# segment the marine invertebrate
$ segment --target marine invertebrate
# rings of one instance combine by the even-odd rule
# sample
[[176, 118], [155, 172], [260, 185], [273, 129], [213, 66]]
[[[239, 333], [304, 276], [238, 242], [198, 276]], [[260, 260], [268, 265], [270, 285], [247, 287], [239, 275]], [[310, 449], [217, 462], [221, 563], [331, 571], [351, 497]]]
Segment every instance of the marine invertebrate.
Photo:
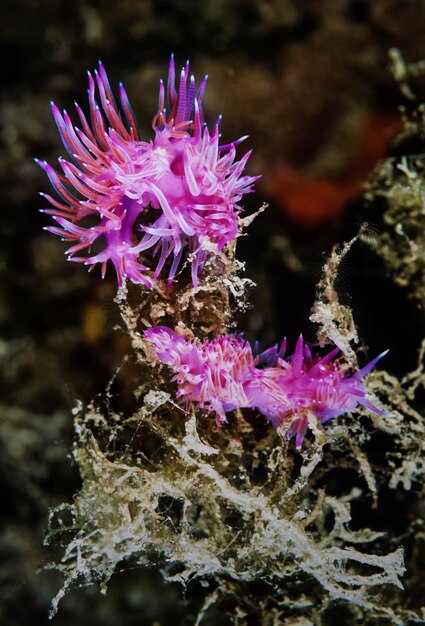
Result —
[[190, 341], [166, 327], [156, 327], [145, 330], [145, 338], [153, 348], [157, 359], [172, 369], [175, 374], [172, 380], [178, 384], [177, 397], [185, 397], [187, 408], [192, 401], [209, 412], [214, 412], [218, 426], [227, 421], [225, 413], [238, 408], [256, 408], [276, 427], [288, 421], [287, 439], [296, 436], [296, 447], [301, 447], [311, 417], [323, 423], [344, 413], [354, 410], [359, 404], [378, 414], [384, 413], [368, 400], [363, 379], [386, 353], [381, 354], [361, 369], [349, 375], [335, 359], [340, 349], [335, 348], [323, 357], [313, 354], [300, 335], [294, 354], [285, 359], [286, 339], [280, 347], [275, 346], [254, 357], [250, 344], [240, 336], [220, 336], [210, 341]]
[[211, 341], [188, 341], [167, 327], [156, 327], [145, 330], [145, 337], [153, 347], [157, 358], [172, 369], [175, 374], [172, 380], [178, 383], [177, 397], [185, 397], [187, 409], [191, 401], [216, 414], [217, 425], [227, 421], [224, 412], [251, 405], [245, 385], [252, 375], [254, 360], [249, 343], [243, 341], [241, 336], [232, 337], [223, 335]]
[[[52, 102], [52, 112], [65, 147], [72, 161], [60, 158], [61, 174], [45, 161], [37, 161], [48, 176], [61, 200], [42, 194], [53, 207], [43, 210], [53, 217], [59, 226], [50, 226], [45, 229], [73, 244], [67, 251], [69, 260], [84, 263], [92, 268], [100, 263], [103, 277], [109, 260], [114, 266], [120, 286], [124, 277], [149, 287], [160, 275], [168, 259], [172, 259], [168, 274], [169, 287], [181, 263], [185, 248], [191, 255], [191, 277], [195, 287], [212, 244], [219, 253], [238, 233], [239, 202], [243, 195], [250, 192], [257, 177], [241, 175], [251, 152], [235, 162], [236, 147], [245, 137], [226, 145], [219, 145], [219, 119], [211, 133], [203, 121], [202, 100], [207, 80], [205, 76], [196, 91], [194, 75], [190, 75], [189, 62], [182, 68], [177, 90], [175, 86], [175, 66], [173, 55], [170, 62], [167, 90], [160, 81], [158, 111], [153, 120], [154, 139], [148, 142], [140, 139], [136, 122], [123, 84], [119, 89], [121, 107], [125, 117], [125, 122], [116, 103], [102, 62], [94, 74], [88, 73], [91, 125], [79, 105], [75, 104], [82, 129], [74, 126], [67, 112], [62, 113]], [[170, 109], [168, 116], [165, 104], [167, 98]], [[96, 222], [88, 226], [86, 217]], [[139, 260], [147, 254], [152, 258]]]
[[296, 446], [300, 447], [309, 424], [309, 416], [314, 417], [322, 424], [344, 413], [352, 411], [360, 404], [375, 413], [383, 415], [382, 411], [368, 400], [363, 378], [370, 372], [387, 351], [377, 356], [362, 368], [350, 374], [335, 359], [340, 350], [335, 348], [323, 357], [312, 354], [308, 345], [304, 344], [303, 337], [299, 336], [294, 353], [290, 358], [284, 359], [285, 349], [285, 342], [279, 352], [276, 346], [268, 355], [269, 362], [279, 367], [281, 371], [278, 381], [278, 385], [283, 394], [289, 399], [291, 407], [289, 413], [268, 413], [266, 409], [261, 411], [274, 423], [293, 417], [286, 438], [296, 437]]
[[[399, 150], [408, 153], [395, 157], [389, 157], [376, 168], [368, 180], [366, 197], [368, 201], [370, 214], [374, 216], [384, 209], [382, 215], [382, 228], [365, 241], [385, 263], [395, 283], [408, 291], [410, 297], [415, 298], [422, 307], [425, 303], [425, 258], [424, 254], [425, 240], [425, 215], [423, 203], [425, 184], [425, 161], [423, 157], [423, 136], [425, 125], [425, 118], [421, 107], [412, 114], [413, 119], [405, 120], [405, 130], [393, 141]], [[404, 146], [416, 140], [421, 147], [419, 154], [411, 156]]]

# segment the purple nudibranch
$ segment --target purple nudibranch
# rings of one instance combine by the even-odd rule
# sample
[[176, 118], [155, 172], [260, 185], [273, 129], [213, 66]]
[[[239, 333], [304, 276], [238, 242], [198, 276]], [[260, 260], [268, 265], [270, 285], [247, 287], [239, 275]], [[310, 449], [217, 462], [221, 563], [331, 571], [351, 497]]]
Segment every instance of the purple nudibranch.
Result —
[[242, 209], [239, 203], [243, 195], [252, 191], [257, 176], [242, 175], [250, 152], [236, 162], [236, 147], [245, 137], [226, 145], [220, 145], [219, 120], [210, 132], [203, 119], [202, 100], [208, 77], [204, 77], [197, 89], [194, 76], [190, 74], [189, 62], [182, 68], [176, 88], [174, 59], [171, 55], [167, 87], [160, 81], [158, 109], [152, 123], [155, 137], [150, 142], [140, 139], [135, 118], [123, 85], [119, 86], [120, 109], [116, 104], [105, 69], [100, 61], [93, 75], [88, 71], [90, 121], [79, 105], [75, 104], [80, 126], [74, 124], [66, 111], [61, 112], [53, 102], [52, 112], [69, 158], [59, 158], [60, 173], [45, 161], [36, 160], [48, 176], [58, 197], [41, 194], [52, 205], [43, 211], [52, 216], [58, 225], [45, 228], [73, 245], [66, 250], [69, 260], [86, 264], [91, 269], [99, 264], [104, 278], [108, 262], [112, 262], [120, 286], [124, 277], [148, 287], [159, 277], [167, 264], [167, 281], [170, 286], [186, 255], [190, 258], [192, 283], [197, 286], [199, 276], [211, 251], [211, 243], [219, 253], [238, 234], [238, 215]]
[[367, 399], [363, 378], [388, 351], [382, 353], [363, 368], [349, 375], [344, 372], [335, 358], [340, 349], [335, 348], [323, 357], [313, 354], [300, 335], [294, 354], [285, 358], [286, 340], [280, 348], [275, 346], [254, 357], [251, 345], [240, 335], [232, 336], [222, 335], [210, 341], [188, 340], [169, 328], [160, 326], [147, 329], [144, 336], [152, 347], [158, 360], [169, 367], [174, 373], [172, 380], [178, 384], [177, 397], [184, 398], [187, 410], [191, 403], [215, 414], [217, 426], [227, 421], [226, 413], [238, 408], [255, 408], [275, 426], [288, 422], [287, 439], [296, 437], [296, 447], [300, 449], [309, 424], [309, 417], [313, 416], [322, 424], [361, 405], [378, 414], [385, 414]]

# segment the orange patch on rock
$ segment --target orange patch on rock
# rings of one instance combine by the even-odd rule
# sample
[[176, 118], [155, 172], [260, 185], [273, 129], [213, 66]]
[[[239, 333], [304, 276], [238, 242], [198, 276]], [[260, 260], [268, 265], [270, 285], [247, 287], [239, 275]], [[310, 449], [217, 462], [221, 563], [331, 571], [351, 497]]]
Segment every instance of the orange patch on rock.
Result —
[[286, 166], [281, 166], [273, 171], [265, 180], [265, 191], [271, 197], [295, 225], [306, 228], [314, 228], [324, 223], [336, 221], [349, 201], [355, 199], [361, 194], [364, 181], [379, 161], [386, 156], [387, 148], [390, 137], [395, 135], [401, 128], [400, 118], [394, 113], [373, 112], [366, 120], [357, 147], [350, 164], [345, 169], [332, 179], [323, 179], [310, 176]]

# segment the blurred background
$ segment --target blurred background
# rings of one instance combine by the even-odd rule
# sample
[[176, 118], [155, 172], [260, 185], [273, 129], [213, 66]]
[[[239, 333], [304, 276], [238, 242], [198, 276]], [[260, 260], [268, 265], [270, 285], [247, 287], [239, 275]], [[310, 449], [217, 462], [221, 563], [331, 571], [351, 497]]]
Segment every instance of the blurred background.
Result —
[[[212, 123], [222, 114], [223, 143], [249, 133], [245, 146], [254, 150], [248, 165], [249, 173], [262, 175], [256, 191], [244, 204], [249, 213], [266, 201], [271, 206], [249, 227], [250, 236], [239, 242], [239, 257], [246, 262], [246, 273], [258, 286], [251, 291], [252, 308], [238, 319], [239, 328], [266, 346], [287, 334], [291, 347], [300, 332], [313, 341], [315, 329], [308, 320], [323, 262], [335, 243], [353, 237], [366, 219], [372, 232], [381, 227], [380, 205], [362, 200], [362, 185], [378, 162], [391, 151], [391, 140], [401, 128], [398, 106], [406, 103], [388, 68], [388, 50], [395, 47], [412, 63], [425, 57], [425, 5], [417, 0], [181, 0], [76, 0], [67, 3], [50, 0], [2, 0], [1, 50], [0, 153], [1, 240], [0, 257], [1, 400], [0, 437], [0, 624], [47, 624], [48, 604], [62, 582], [59, 572], [39, 571], [62, 552], [42, 546], [49, 508], [71, 499], [80, 482], [72, 461], [72, 409], [77, 399], [87, 402], [102, 391], [128, 349], [125, 339], [111, 329], [116, 282], [112, 274], [105, 281], [64, 259], [65, 244], [41, 229], [50, 222], [37, 211], [45, 206], [37, 191], [49, 191], [49, 183], [32, 158], [44, 158], [53, 163], [63, 150], [50, 111], [49, 100], [72, 113], [74, 98], [85, 108], [87, 75], [101, 57], [113, 86], [125, 84], [145, 140], [152, 137], [151, 120], [155, 112], [159, 77], [165, 77], [171, 51], [179, 65], [189, 58], [197, 79], [210, 74], [205, 99], [206, 120]], [[381, 261], [366, 246], [358, 244], [344, 264], [339, 288], [342, 301], [352, 306], [365, 350], [373, 356], [390, 346], [386, 368], [399, 375], [413, 368], [424, 327], [423, 312], [388, 277]], [[191, 624], [204, 592], [196, 586], [185, 594], [179, 586], [162, 585], [160, 572], [131, 570], [113, 577], [106, 598], [95, 587], [69, 593], [53, 623], [63, 626], [74, 624], [112, 625]], [[219, 622], [227, 623], [225, 606]]]

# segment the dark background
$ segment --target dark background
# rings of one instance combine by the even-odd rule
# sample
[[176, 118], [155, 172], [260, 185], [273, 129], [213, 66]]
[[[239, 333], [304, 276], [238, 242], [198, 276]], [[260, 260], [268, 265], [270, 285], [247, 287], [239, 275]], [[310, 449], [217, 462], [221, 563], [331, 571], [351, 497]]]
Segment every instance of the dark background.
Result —
[[[239, 255], [246, 263], [246, 274], [259, 285], [251, 292], [253, 307], [238, 320], [240, 329], [267, 345], [287, 335], [291, 346], [301, 331], [312, 341], [315, 331], [308, 319], [323, 261], [334, 243], [353, 236], [366, 218], [377, 229], [382, 228], [380, 206], [362, 202], [362, 184], [378, 161], [387, 154], [392, 136], [401, 128], [397, 107], [404, 102], [388, 70], [388, 48], [399, 47], [409, 62], [425, 58], [425, 4], [411, 0], [340, 0], [256, 0], [120, 0], [59, 2], [49, 1], [3, 0], [1, 9], [0, 196], [1, 205], [0, 302], [1, 415], [0, 420], [0, 624], [46, 624], [49, 601], [61, 583], [59, 573], [36, 571], [62, 553], [42, 546], [49, 508], [71, 499], [80, 482], [71, 460], [73, 407], [77, 398], [86, 401], [101, 392], [129, 346], [112, 328], [112, 299], [117, 288], [113, 276], [102, 282], [95, 270], [90, 276], [82, 266], [66, 263], [63, 243], [41, 229], [49, 219], [36, 211], [45, 205], [36, 191], [49, 191], [48, 181], [32, 160], [35, 156], [53, 162], [63, 151], [48, 105], [51, 99], [72, 113], [74, 98], [85, 106], [86, 73], [101, 57], [114, 87], [123, 79], [145, 139], [151, 138], [159, 77], [165, 76], [171, 51], [180, 65], [189, 57], [198, 81], [206, 71], [210, 75], [205, 100], [206, 117], [212, 124], [221, 112], [223, 143], [248, 133], [247, 147], [255, 149], [247, 170], [263, 177], [244, 205], [251, 212], [267, 200], [271, 206], [249, 227], [250, 237], [240, 240]], [[352, 305], [363, 343], [371, 357], [390, 346], [385, 366], [398, 375], [413, 368], [424, 324], [422, 312], [403, 290], [393, 285], [379, 259], [364, 245], [358, 244], [343, 265], [339, 287], [342, 301]], [[96, 588], [71, 592], [62, 604], [55, 624], [131, 625], [191, 623], [203, 591], [194, 587], [186, 596], [178, 586], [162, 585], [159, 572], [131, 570], [113, 578], [107, 597], [100, 596]]]

